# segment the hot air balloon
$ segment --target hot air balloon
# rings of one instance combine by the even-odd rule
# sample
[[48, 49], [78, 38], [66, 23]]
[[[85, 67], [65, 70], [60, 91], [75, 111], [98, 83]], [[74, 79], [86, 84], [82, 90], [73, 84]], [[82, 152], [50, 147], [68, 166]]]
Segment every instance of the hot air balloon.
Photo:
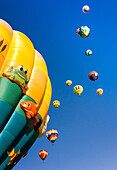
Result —
[[91, 56], [92, 54], [92, 52], [89, 48], [85, 53], [87, 56]]
[[102, 95], [103, 93], [103, 89], [99, 88], [99, 90], [98, 88], [96, 92], [98, 93], [96, 94]]
[[46, 138], [47, 136], [48, 140], [52, 142], [53, 145], [54, 143], [58, 137], [58, 131], [53, 129], [52, 130], [48, 130], [46, 133]]
[[96, 81], [98, 78], [98, 73], [95, 71], [93, 71], [89, 73], [89, 79], [93, 81]]
[[66, 83], [67, 86], [71, 86], [72, 85], [72, 81], [71, 80], [67, 80]]
[[89, 36], [90, 34], [90, 28], [89, 28], [86, 26], [81, 26], [81, 28], [79, 28], [76, 30], [76, 34], [84, 38]]
[[48, 155], [48, 152], [46, 150], [42, 150], [39, 152], [39, 156], [43, 161], [44, 163], [44, 161]]
[[56, 109], [57, 108], [60, 106], [60, 102], [58, 100], [54, 100], [56, 101], [53, 101], [53, 105]]
[[87, 5], [83, 6], [82, 10], [84, 13], [88, 13], [90, 8], [88, 7], [90, 6]]
[[83, 87], [80, 85], [76, 85], [75, 87], [74, 85], [73, 91], [75, 94], [80, 95], [81, 95], [81, 94], [83, 91]]
[[43, 58], [39, 52], [35, 50], [33, 45], [29, 38], [24, 34], [18, 31], [12, 30], [11, 26], [4, 21], [0, 19], [0, 88], [2, 89], [0, 93], [0, 154], [0, 170], [8, 169], [12, 169], [22, 157], [30, 148], [39, 136], [41, 130], [40, 127], [46, 116], [48, 111], [51, 99], [52, 90], [51, 83], [49, 78], [46, 64]]

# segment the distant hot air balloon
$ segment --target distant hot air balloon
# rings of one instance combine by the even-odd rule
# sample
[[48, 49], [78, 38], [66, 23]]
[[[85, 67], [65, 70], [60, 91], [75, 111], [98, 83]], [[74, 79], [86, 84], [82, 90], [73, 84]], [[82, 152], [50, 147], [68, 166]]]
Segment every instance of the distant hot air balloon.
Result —
[[98, 78], [98, 73], [95, 71], [93, 71], [89, 73], [89, 79], [93, 81], [96, 81]]
[[90, 28], [89, 28], [86, 26], [81, 26], [81, 28], [79, 28], [76, 30], [76, 34], [84, 38], [89, 36], [90, 32]]
[[53, 101], [53, 105], [56, 109], [57, 108], [60, 106], [60, 102], [58, 100], [54, 100], [56, 101]]
[[98, 93], [96, 94], [102, 95], [103, 93], [103, 89], [99, 88], [99, 90], [98, 88], [96, 92]]
[[46, 138], [47, 136], [48, 140], [52, 142], [53, 145], [54, 143], [58, 137], [58, 131], [53, 129], [52, 130], [48, 130], [46, 133]]
[[73, 91], [75, 94], [80, 95], [81, 95], [81, 94], [83, 91], [83, 87], [80, 85], [76, 85], [75, 87], [74, 85]]
[[40, 158], [43, 160], [43, 163], [44, 161], [48, 155], [48, 152], [45, 150], [41, 150], [39, 153]]
[[88, 7], [90, 6], [87, 5], [83, 6], [82, 10], [84, 13], [88, 13], [90, 8]]
[[87, 56], [91, 56], [92, 54], [92, 52], [89, 48], [85, 53]]
[[66, 83], [67, 86], [71, 86], [72, 85], [72, 81], [71, 80], [67, 80]]

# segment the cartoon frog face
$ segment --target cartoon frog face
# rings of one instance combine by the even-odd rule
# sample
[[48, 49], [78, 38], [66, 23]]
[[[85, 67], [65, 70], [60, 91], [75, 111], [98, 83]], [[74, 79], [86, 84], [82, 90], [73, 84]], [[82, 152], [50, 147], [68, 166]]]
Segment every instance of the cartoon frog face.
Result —
[[24, 82], [27, 83], [28, 83], [27, 73], [28, 71], [26, 68], [25, 71], [22, 65], [20, 65], [19, 68], [13, 68], [13, 66], [11, 66], [10, 73], [17, 75], [22, 79], [22, 82], [26, 81]]
[[20, 65], [19, 68], [13, 68], [13, 66], [10, 67], [10, 72], [8, 73], [3, 73], [2, 75], [6, 77], [14, 82], [15, 82], [21, 86], [22, 87], [26, 89], [27, 91], [27, 86], [26, 85], [29, 81], [27, 77], [27, 73], [28, 71], [26, 68], [25, 71], [22, 65]]

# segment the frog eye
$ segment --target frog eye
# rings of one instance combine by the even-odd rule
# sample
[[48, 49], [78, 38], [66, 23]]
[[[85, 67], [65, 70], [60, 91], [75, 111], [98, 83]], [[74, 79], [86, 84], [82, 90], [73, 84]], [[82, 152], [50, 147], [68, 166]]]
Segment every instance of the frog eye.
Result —
[[28, 106], [31, 106], [31, 104], [28, 104]]
[[23, 71], [23, 66], [21, 66], [23, 65], [19, 66], [19, 70], [22, 71]]
[[26, 73], [24, 74], [27, 74], [28, 70], [26, 68], [24, 72]]

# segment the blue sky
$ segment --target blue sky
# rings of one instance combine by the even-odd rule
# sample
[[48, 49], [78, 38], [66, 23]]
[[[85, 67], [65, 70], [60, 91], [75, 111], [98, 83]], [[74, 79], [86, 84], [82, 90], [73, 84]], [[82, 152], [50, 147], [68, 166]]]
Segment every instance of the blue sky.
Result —
[[[116, 74], [117, 62], [117, 38], [116, 29], [117, 25], [116, 18], [117, 4], [116, 0], [100, 1], [84, 0], [80, 1], [76, 0], [61, 0], [57, 1], [53, 0], [37, 1], [26, 0], [14, 1], [16, 0], [4, 1], [0, 0], [0, 4], [1, 8], [0, 13], [0, 18], [8, 22], [12, 27], [15, 30], [21, 31], [29, 37], [33, 43], [35, 48], [41, 53], [45, 60], [47, 65], [49, 74], [52, 84], [52, 100], [59, 99], [62, 105], [57, 109], [53, 108], [51, 101], [51, 103], [48, 114], [49, 114], [51, 118], [48, 126], [48, 130], [54, 128], [58, 130], [59, 136], [54, 146], [46, 139], [46, 135], [36, 141], [29, 151], [28, 155], [15, 166], [14, 170], [22, 170], [26, 169], [31, 170], [35, 169], [46, 170], [117, 170], [117, 90], [117, 78]], [[76, 29], [86, 24], [91, 30], [90, 36], [86, 38], [82, 38], [76, 35]], [[39, 157], [38, 152], [42, 149], [46, 149], [49, 154], [44, 164]], [[78, 96], [73, 93], [73, 87], [78, 84], [83, 86], [84, 90], [81, 96]], [[93, 82], [89, 80], [88, 75], [90, 71], [96, 71], [99, 73], [99, 77], [97, 81]], [[90, 8], [90, 12], [86, 14], [82, 12], [82, 7], [87, 4]], [[93, 55], [89, 57], [84, 54], [87, 49], [91, 49], [93, 51]], [[97, 88], [103, 88], [104, 92], [102, 96], [97, 95], [96, 92]], [[71, 87], [67, 87], [65, 83], [67, 79], [71, 79], [73, 83]]]

